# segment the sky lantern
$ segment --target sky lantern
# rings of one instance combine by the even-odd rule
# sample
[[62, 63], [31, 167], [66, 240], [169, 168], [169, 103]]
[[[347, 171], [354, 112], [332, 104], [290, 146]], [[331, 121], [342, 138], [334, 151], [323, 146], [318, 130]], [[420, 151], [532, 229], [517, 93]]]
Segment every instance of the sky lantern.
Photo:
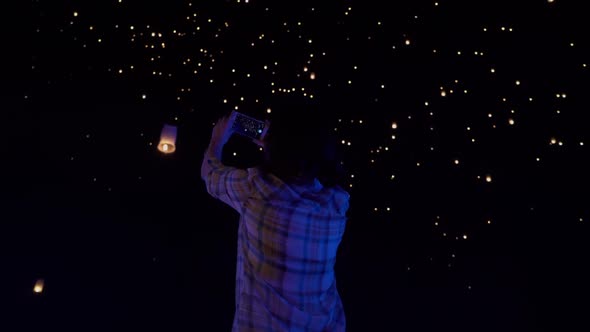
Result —
[[35, 284], [33, 289], [34, 293], [41, 293], [43, 292], [44, 284], [44, 279], [38, 279]]
[[160, 139], [158, 146], [158, 150], [166, 154], [173, 153], [176, 149], [177, 127], [173, 125], [164, 124], [161, 134]]

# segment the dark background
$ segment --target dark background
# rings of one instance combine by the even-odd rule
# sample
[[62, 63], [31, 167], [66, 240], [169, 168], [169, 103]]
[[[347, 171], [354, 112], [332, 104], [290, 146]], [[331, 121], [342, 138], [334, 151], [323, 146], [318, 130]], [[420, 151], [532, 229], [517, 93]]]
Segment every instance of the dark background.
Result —
[[[350, 331], [582, 331], [588, 329], [588, 179], [588, 77], [589, 45], [587, 18], [580, 2], [443, 1], [381, 2], [376, 1], [282, 2], [261, 1], [153, 2], [125, 1], [32, 1], [26, 36], [13, 38], [30, 49], [31, 68], [4, 63], [2, 127], [4, 131], [0, 237], [3, 308], [0, 321], [1, 331], [140, 331], [230, 331], [233, 314], [237, 213], [208, 196], [198, 173], [214, 120], [234, 108], [263, 119], [269, 106], [275, 113], [283, 100], [310, 98], [333, 116], [338, 138], [351, 143], [342, 147], [351, 201], [346, 233], [339, 250], [336, 273]], [[226, 163], [246, 168], [257, 163], [261, 154], [248, 142], [234, 137], [225, 148]], [[155, 149], [164, 123], [178, 126], [177, 152], [166, 156]], [[43, 294], [32, 293], [38, 278], [46, 280]]]

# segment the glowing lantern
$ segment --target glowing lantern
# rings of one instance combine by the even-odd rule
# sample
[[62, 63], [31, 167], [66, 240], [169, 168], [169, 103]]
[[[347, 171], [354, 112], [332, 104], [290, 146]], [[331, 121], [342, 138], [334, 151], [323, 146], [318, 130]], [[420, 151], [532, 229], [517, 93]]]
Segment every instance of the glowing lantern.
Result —
[[35, 284], [34, 287], [33, 291], [36, 293], [42, 293], [44, 286], [44, 279], [38, 279]]
[[160, 141], [158, 145], [158, 150], [166, 154], [173, 153], [176, 149], [175, 144], [176, 146], [177, 127], [172, 125], [165, 124], [163, 127], [160, 138]]

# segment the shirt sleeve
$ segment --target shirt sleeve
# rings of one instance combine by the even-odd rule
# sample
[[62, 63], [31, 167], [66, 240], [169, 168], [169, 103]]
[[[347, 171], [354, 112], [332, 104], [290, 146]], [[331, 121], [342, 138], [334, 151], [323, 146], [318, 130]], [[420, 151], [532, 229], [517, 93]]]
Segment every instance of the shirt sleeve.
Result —
[[205, 154], [201, 167], [201, 177], [205, 182], [207, 191], [210, 195], [224, 202], [241, 214], [243, 206], [250, 194], [252, 185], [251, 187], [247, 170], [226, 166], [216, 157], [208, 151]]

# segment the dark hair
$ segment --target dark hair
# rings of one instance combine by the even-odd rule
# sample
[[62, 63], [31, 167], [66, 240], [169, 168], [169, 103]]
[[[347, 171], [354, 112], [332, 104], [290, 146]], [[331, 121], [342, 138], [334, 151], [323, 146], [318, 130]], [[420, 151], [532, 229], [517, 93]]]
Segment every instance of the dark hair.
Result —
[[337, 119], [335, 115], [330, 116], [327, 111], [322, 112], [312, 105], [284, 104], [274, 110], [270, 117], [270, 126], [265, 137], [265, 156], [262, 168], [280, 178], [287, 183], [310, 180], [317, 178], [324, 186], [331, 187], [342, 184], [344, 170], [341, 164], [341, 153], [334, 129]]

